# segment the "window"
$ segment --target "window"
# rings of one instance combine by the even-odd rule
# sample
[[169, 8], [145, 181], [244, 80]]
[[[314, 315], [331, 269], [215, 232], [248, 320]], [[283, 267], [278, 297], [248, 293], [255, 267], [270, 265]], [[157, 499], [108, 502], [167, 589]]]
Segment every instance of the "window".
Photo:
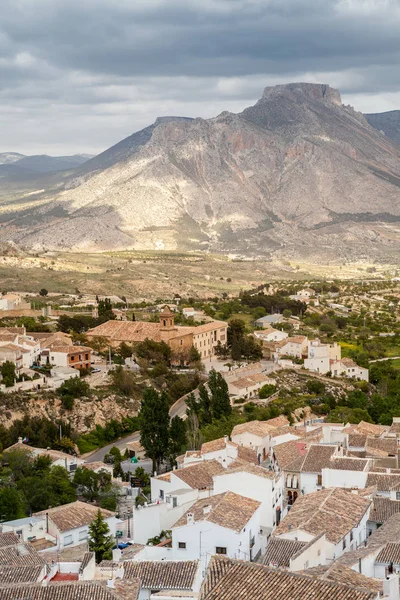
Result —
[[227, 554], [227, 548], [225, 547], [216, 547], [216, 554], [225, 555]]
[[343, 546], [342, 544], [343, 551], [346, 547], [346, 540], [344, 537], [343, 542]]
[[178, 548], [181, 549], [186, 549], [186, 542], [178, 542]]
[[173, 497], [172, 505], [174, 509], [177, 505], [177, 497]]
[[290, 474], [288, 474], [287, 477], [286, 486], [289, 488], [293, 487], [292, 486], [292, 478]]
[[73, 542], [73, 537], [72, 535], [68, 535], [64, 537], [64, 546], [67, 546], [72, 544]]
[[400, 492], [396, 492], [396, 500], [400, 500]]
[[294, 475], [293, 478], [292, 486], [293, 488], [297, 488], [298, 486], [298, 480], [296, 475]]
[[160, 499], [164, 499], [164, 491], [160, 489], [159, 494]]
[[354, 541], [353, 540], [353, 531], [351, 531], [350, 534], [350, 542]]
[[75, 356], [72, 355], [70, 358], [71, 362], [75, 360]]
[[318, 475], [317, 478], [317, 485], [322, 485], [322, 475]]
[[79, 540], [86, 540], [88, 537], [88, 532], [87, 530], [83, 530], [79, 532]]

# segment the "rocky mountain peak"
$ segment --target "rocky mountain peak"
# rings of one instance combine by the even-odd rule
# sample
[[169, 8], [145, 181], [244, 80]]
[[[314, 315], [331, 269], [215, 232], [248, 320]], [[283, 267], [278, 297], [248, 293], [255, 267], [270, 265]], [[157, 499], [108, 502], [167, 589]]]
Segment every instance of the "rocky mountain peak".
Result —
[[265, 88], [263, 93], [262, 100], [266, 100], [278, 96], [285, 96], [297, 101], [297, 102], [303, 98], [304, 101], [322, 101], [326, 103], [331, 103], [340, 106], [342, 105], [340, 92], [326, 84], [300, 83], [290, 83], [283, 85], [279, 85]]

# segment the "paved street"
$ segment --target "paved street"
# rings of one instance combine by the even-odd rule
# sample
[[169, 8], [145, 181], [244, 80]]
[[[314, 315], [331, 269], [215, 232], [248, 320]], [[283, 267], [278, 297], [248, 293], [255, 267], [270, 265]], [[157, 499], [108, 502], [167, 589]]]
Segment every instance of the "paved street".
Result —
[[[106, 454], [110, 451], [112, 447], [118, 447], [121, 451], [125, 450], [126, 442], [139, 441], [140, 435], [138, 431], [135, 432], [117, 440], [115, 442], [111, 443], [96, 451], [86, 458], [86, 462], [92, 462], [103, 461]], [[176, 416], [184, 417], [186, 413], [187, 408], [183, 398], [181, 398], [171, 406], [170, 411], [170, 417], [172, 418]], [[145, 461], [140, 461], [142, 467]]]

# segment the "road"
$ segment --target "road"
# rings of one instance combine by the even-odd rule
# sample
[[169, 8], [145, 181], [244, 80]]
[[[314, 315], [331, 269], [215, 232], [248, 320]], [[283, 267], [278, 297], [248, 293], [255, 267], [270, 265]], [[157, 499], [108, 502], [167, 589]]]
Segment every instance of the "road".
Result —
[[386, 361], [400, 359], [400, 356], [393, 356], [389, 357], [386, 357], [378, 359], [371, 360], [368, 362], [373, 363], [374, 363]]
[[[103, 461], [106, 454], [114, 447], [118, 447], [121, 451], [125, 449], [127, 442], [139, 441], [140, 437], [139, 431], [137, 431], [124, 437], [119, 439], [112, 443], [107, 445], [85, 457], [87, 462], [91, 463], [92, 462]], [[178, 416], [183, 418], [186, 414], [187, 407], [185, 401], [186, 395], [176, 401], [171, 407], [169, 412], [171, 418]], [[151, 461], [141, 460], [140, 462], [140, 466], [145, 466], [144, 463], [149, 462], [151, 466]]]

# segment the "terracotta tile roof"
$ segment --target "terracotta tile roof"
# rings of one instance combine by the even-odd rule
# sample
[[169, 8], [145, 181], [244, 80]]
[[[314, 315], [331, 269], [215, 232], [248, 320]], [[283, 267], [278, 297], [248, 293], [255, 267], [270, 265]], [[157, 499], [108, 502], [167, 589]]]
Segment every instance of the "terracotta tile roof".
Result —
[[301, 572], [305, 575], [315, 576], [320, 579], [334, 582], [350, 586], [368, 591], [373, 591], [374, 593], [383, 595], [383, 581], [366, 576], [336, 561], [331, 565], [324, 566], [320, 569], [319, 567]]
[[251, 433], [258, 436], [263, 438], [270, 434], [274, 430], [281, 427], [288, 426], [289, 422], [286, 417], [282, 416], [276, 418], [265, 421], [260, 421], [256, 420], [245, 423], [240, 424], [235, 426], [232, 431], [231, 435], [232, 437], [246, 432]]
[[258, 462], [257, 454], [255, 450], [242, 446], [238, 446], [237, 451], [237, 457], [238, 459], [246, 462], [251, 463], [257, 464]]
[[367, 478], [366, 486], [376, 486], [378, 492], [386, 492], [398, 489], [400, 485], [400, 474], [387, 474], [381, 473], [369, 472]]
[[84, 346], [80, 346], [74, 345], [73, 346], [67, 345], [52, 345], [50, 348], [51, 351], [55, 353], [62, 353], [70, 355], [73, 355], [77, 353], [90, 353], [92, 352], [92, 348]]
[[193, 489], [212, 489], [213, 485], [213, 476], [224, 472], [224, 467], [216, 460], [204, 460], [201, 462], [173, 471], [173, 475], [179, 478]]
[[356, 429], [360, 432], [379, 437], [389, 431], [389, 426], [380, 425], [366, 422], [362, 420], [357, 426], [356, 424]]
[[[26, 583], [35, 583], [41, 580], [45, 574], [44, 564], [40, 565], [34, 565], [18, 567], [13, 566], [0, 565], [0, 586], [7, 584]], [[0, 596], [1, 598], [1, 591]]]
[[108, 338], [112, 341], [121, 342], [138, 342], [143, 341], [147, 338], [153, 339], [155, 341], [161, 341], [160, 324], [158, 323], [122, 321], [112, 320], [91, 329], [87, 332], [88, 337], [93, 337], [103, 336]]
[[45, 515], [48, 514], [49, 518], [53, 522], [60, 532], [64, 532], [76, 528], [88, 525], [91, 523], [96, 516], [99, 509], [105, 519], [116, 515], [115, 513], [80, 501], [75, 502], [52, 508], [37, 513], [33, 516]]
[[334, 469], [343, 470], [360, 471], [366, 471], [371, 461], [367, 459], [360, 458], [342, 457], [332, 459], [329, 468]]
[[352, 447], [360, 447], [364, 448], [366, 444], [367, 439], [367, 435], [363, 434], [351, 433], [348, 437], [348, 445]]
[[306, 542], [302, 542], [295, 540], [273, 537], [271, 537], [268, 542], [266, 555], [263, 560], [263, 562], [266, 566], [289, 567], [291, 558], [300, 550], [304, 548], [307, 544]]
[[282, 570], [269, 568], [258, 564], [212, 557], [207, 570], [206, 576], [200, 591], [199, 600], [312, 600], [372, 600], [376, 599], [376, 594], [365, 590], [346, 586], [335, 582], [316, 579]]
[[111, 466], [111, 472], [113, 469], [112, 465], [104, 463], [105, 462], [99, 461], [93, 461], [95, 462], [87, 463], [82, 464], [82, 468], [94, 471], [103, 469], [109, 472]]
[[212, 321], [212, 322], [201, 325], [200, 326], [191, 328], [193, 332], [194, 335], [204, 333], [206, 333], [210, 331], [214, 331], [215, 329], [226, 328], [228, 327], [228, 323], [223, 321]]
[[243, 472], [251, 474], [255, 476], [260, 477], [271, 480], [275, 479], [275, 472], [265, 468], [254, 464], [245, 463], [240, 465], [234, 466], [232, 462], [232, 465], [223, 471], [220, 475], [222, 476], [226, 474]]
[[378, 563], [391, 563], [400, 564], [400, 543], [395, 543], [391, 542], [386, 545], [377, 556], [376, 561]]
[[394, 422], [390, 427], [389, 432], [392, 433], [396, 434], [397, 435], [395, 436], [400, 435], [400, 422]]
[[259, 507], [261, 503], [252, 499], [230, 492], [227, 492], [196, 501], [192, 506], [173, 526], [173, 528], [179, 527], [187, 525], [188, 514], [192, 514], [195, 521], [206, 521], [234, 531], [239, 532], [243, 529]]
[[306, 443], [302, 441], [293, 440], [277, 445], [273, 446], [273, 451], [276, 458], [281, 469], [290, 469], [290, 465], [291, 465], [300, 458], [302, 458], [302, 462], [305, 455], [307, 451], [306, 447]]
[[118, 596], [122, 600], [138, 600], [140, 592], [140, 579], [133, 579], [131, 580], [115, 578], [114, 581], [114, 588]]
[[20, 542], [19, 537], [13, 532], [3, 532], [5, 533], [0, 533], [0, 548], [8, 546], [16, 545]]
[[103, 582], [89, 581], [67, 581], [69, 582], [50, 583], [46, 586], [39, 584], [24, 584], [10, 585], [6, 587], [0, 587], [0, 600], [78, 600], [111, 600], [115, 600], [119, 597], [115, 591], [103, 584]]
[[366, 446], [367, 452], [371, 449], [377, 449], [382, 451], [390, 455], [397, 455], [397, 439], [391, 438], [372, 438], [368, 437]]
[[230, 445], [230, 441], [226, 442], [224, 437], [207, 442], [203, 443], [201, 447], [201, 454], [209, 453], [210, 452], [214, 452], [225, 449], [228, 442]]
[[315, 444], [311, 445], [304, 459], [303, 464], [301, 468], [301, 472], [321, 473], [322, 468], [326, 468], [330, 466], [331, 458], [336, 451], [338, 447], [329, 445], [321, 445]]
[[35, 566], [39, 565], [43, 566], [44, 562], [43, 558], [38, 553], [30, 543], [23, 543], [19, 543], [11, 546], [3, 546], [0, 550], [0, 565], [11, 567], [22, 567]]
[[394, 514], [400, 513], [400, 501], [392, 500], [389, 498], [379, 497], [377, 496], [373, 498], [373, 504], [369, 518], [369, 520], [378, 523], [383, 523]]
[[287, 515], [276, 529], [273, 535], [277, 536], [298, 529], [314, 535], [325, 533], [327, 539], [332, 543], [336, 544], [353, 528], [357, 526], [371, 504], [370, 500], [359, 496], [341, 488], [335, 488], [321, 490], [298, 498]]
[[141, 584], [141, 589], [160, 590], [162, 589], [167, 590], [173, 589], [182, 590], [192, 590], [199, 565], [198, 561], [135, 561], [124, 564], [124, 579], [139, 579]]

